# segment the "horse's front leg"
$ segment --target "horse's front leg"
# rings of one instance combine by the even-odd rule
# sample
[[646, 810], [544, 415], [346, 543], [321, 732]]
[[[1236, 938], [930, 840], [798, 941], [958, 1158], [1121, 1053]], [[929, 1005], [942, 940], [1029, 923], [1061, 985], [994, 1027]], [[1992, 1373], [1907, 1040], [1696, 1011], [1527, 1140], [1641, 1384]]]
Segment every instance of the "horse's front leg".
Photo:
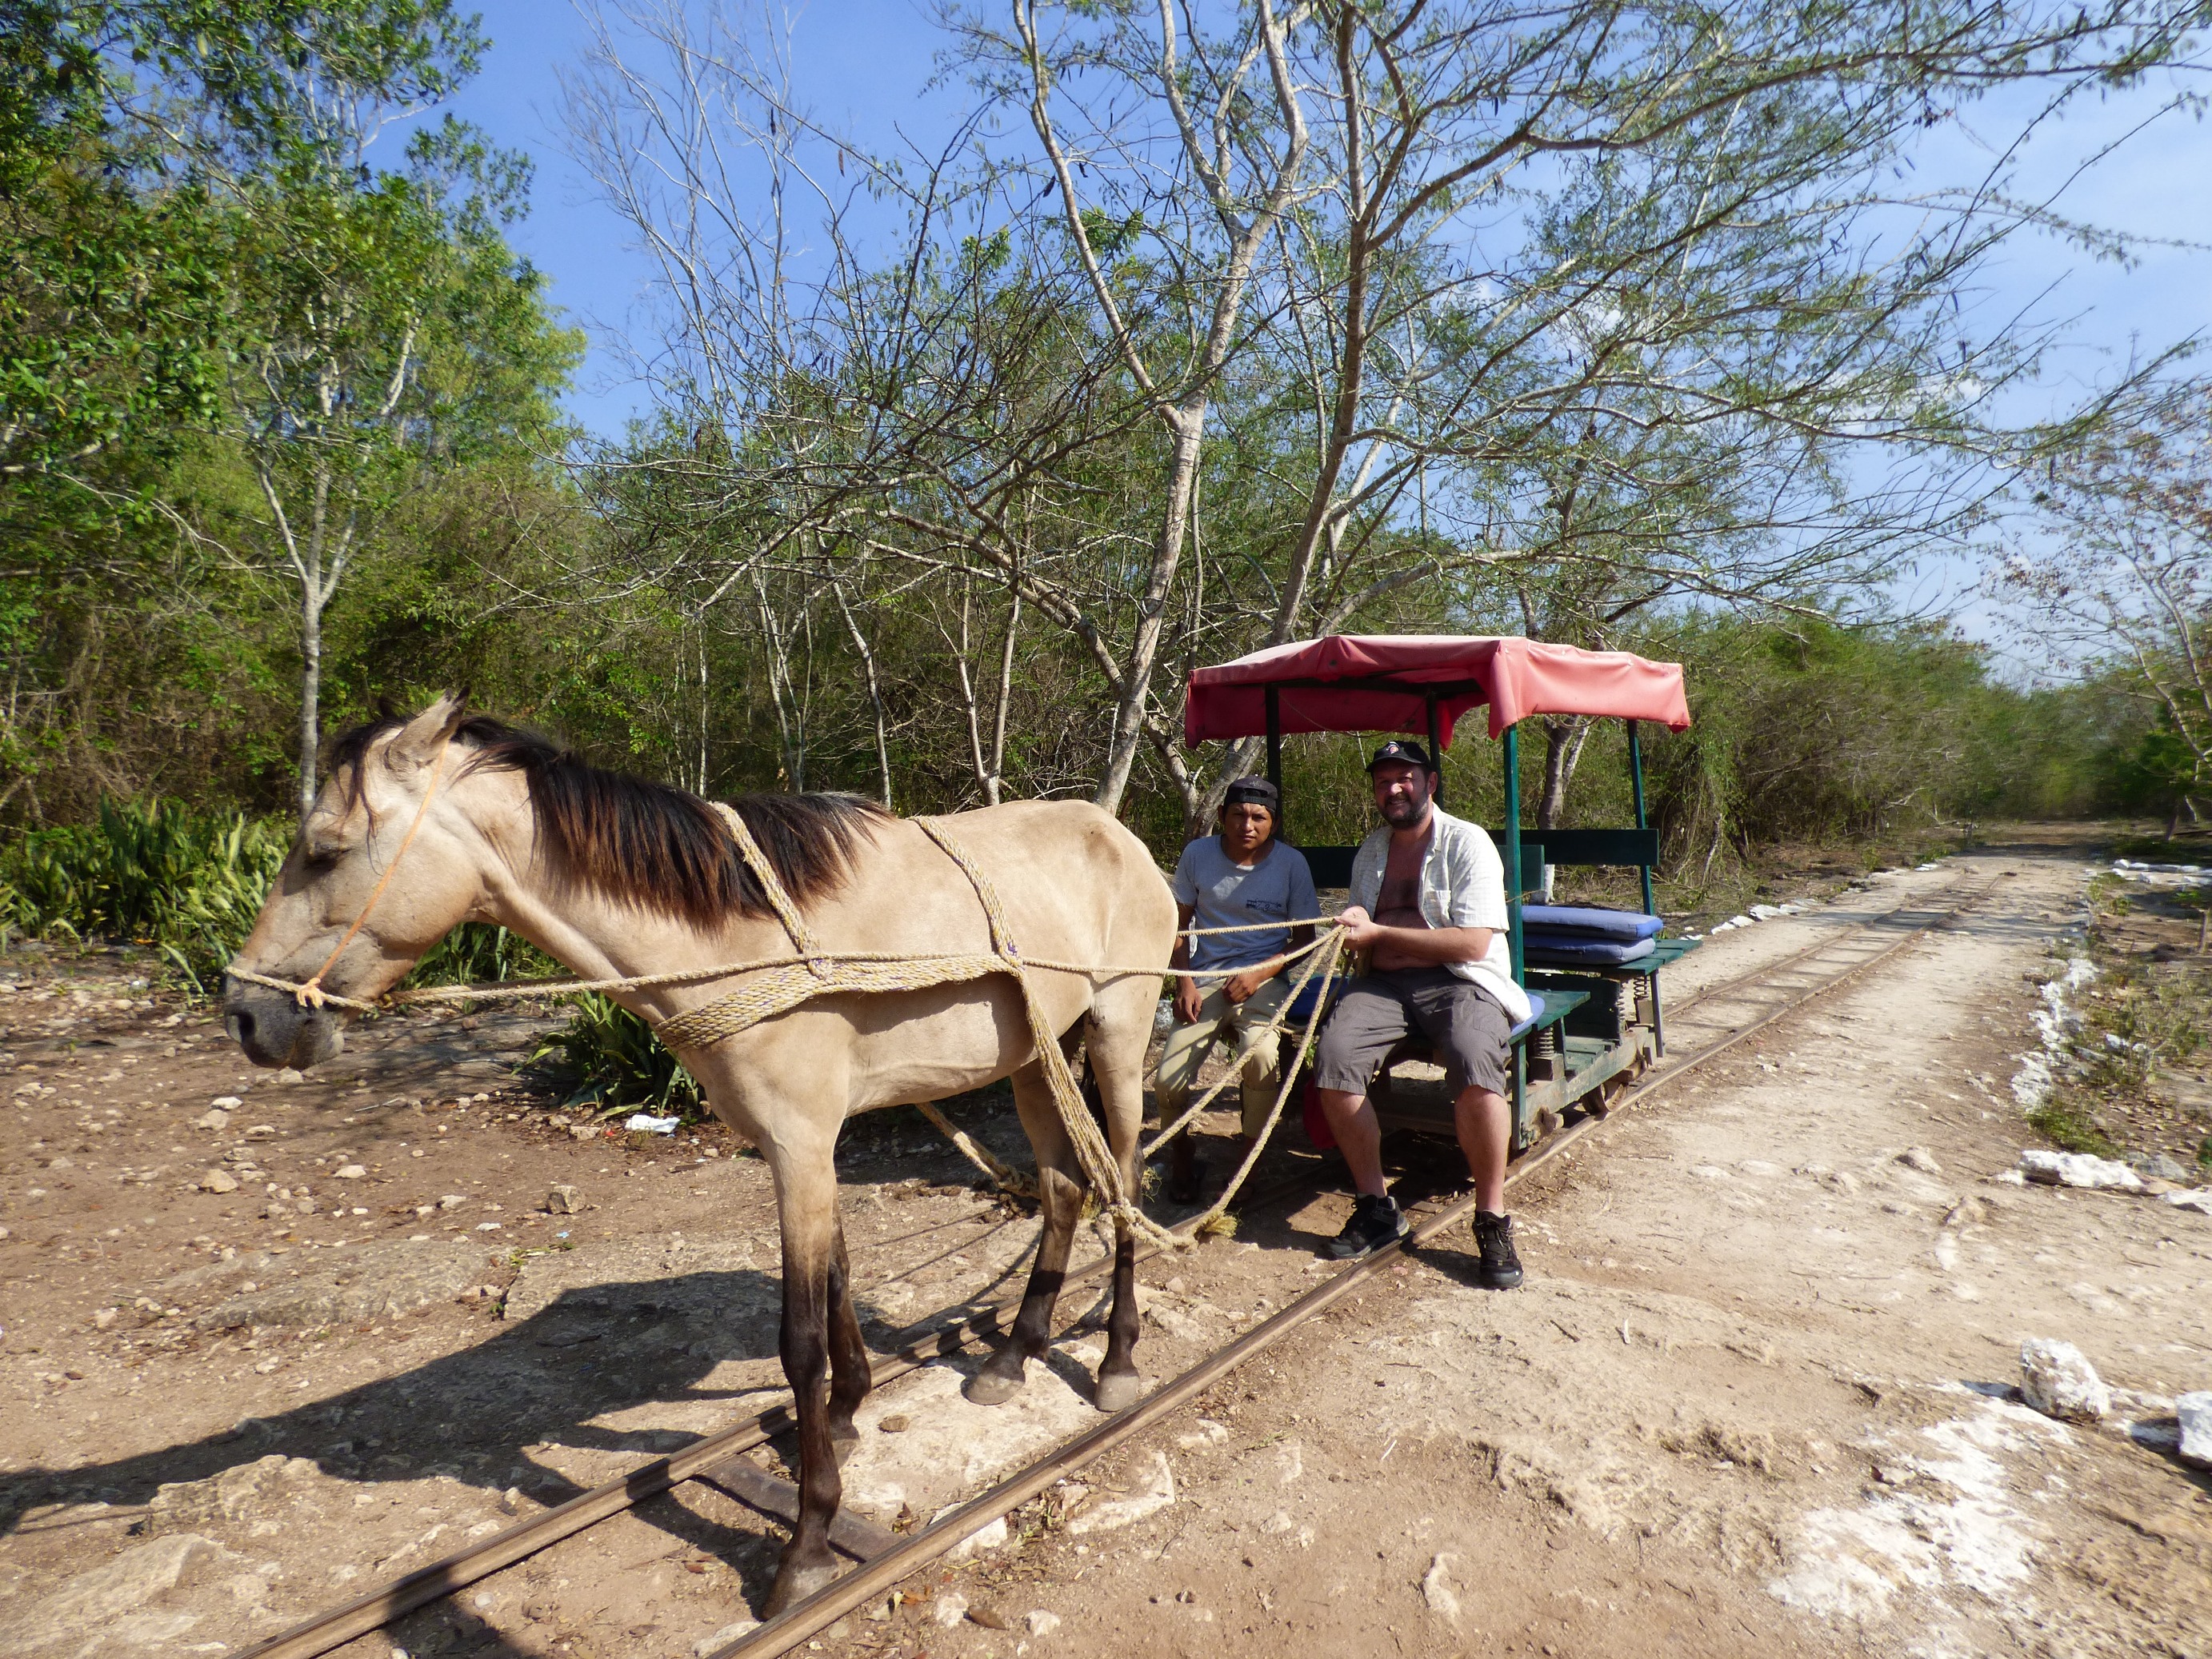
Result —
[[833, 1167], [826, 1152], [819, 1158], [782, 1161], [775, 1170], [782, 1240], [783, 1296], [779, 1355], [794, 1400], [799, 1431], [799, 1516], [764, 1611], [773, 1618], [834, 1579], [838, 1570], [828, 1540], [829, 1524], [842, 1501], [842, 1484], [833, 1436], [831, 1402], [828, 1385], [834, 1306], [843, 1286]]

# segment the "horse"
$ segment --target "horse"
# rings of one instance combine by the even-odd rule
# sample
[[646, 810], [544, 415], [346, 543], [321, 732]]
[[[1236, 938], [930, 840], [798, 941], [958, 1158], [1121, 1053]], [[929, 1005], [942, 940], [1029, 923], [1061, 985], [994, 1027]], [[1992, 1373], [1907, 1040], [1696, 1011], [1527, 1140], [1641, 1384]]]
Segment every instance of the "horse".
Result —
[[[222, 988], [226, 1030], [256, 1066], [306, 1069], [341, 1052], [349, 1002], [368, 1005], [394, 986], [450, 928], [470, 919], [505, 926], [585, 979], [629, 979], [793, 955], [784, 924], [714, 805], [685, 791], [596, 768], [546, 738], [477, 714], [447, 696], [411, 717], [392, 714], [349, 733]], [[833, 1146], [848, 1115], [890, 1105], [929, 1102], [1008, 1078], [1036, 1161], [1042, 1225], [1017, 1320], [964, 1392], [982, 1405], [1011, 1400], [1044, 1349], [1085, 1191], [1080, 1168], [1055, 1106], [1020, 986], [1011, 971], [922, 989], [823, 994], [731, 1036], [678, 1049], [717, 1116], [757, 1147], [773, 1175], [783, 1255], [780, 1358], [795, 1400], [800, 1454], [799, 1513], [765, 1609], [773, 1617], [836, 1576], [827, 1536], [869, 1376], [836, 1202]], [[1081, 802], [1018, 802], [951, 816], [945, 823], [1000, 898], [1012, 940], [1025, 955], [1064, 965], [1029, 970], [1046, 1030], [1084, 1042], [1124, 1191], [1134, 1194], [1146, 1050], [1177, 921], [1172, 897], [1144, 844], [1106, 811]], [[815, 793], [741, 796], [732, 806], [823, 952], [990, 953], [994, 941], [975, 883], [920, 826], [852, 796]], [[1094, 1404], [1110, 1413], [1140, 1397], [1133, 1232], [1118, 1214], [1107, 1351], [1096, 1378]], [[617, 988], [615, 1000], [653, 1024], [709, 1004], [738, 980]], [[1068, 972], [1075, 965], [1146, 969], [1139, 974]]]

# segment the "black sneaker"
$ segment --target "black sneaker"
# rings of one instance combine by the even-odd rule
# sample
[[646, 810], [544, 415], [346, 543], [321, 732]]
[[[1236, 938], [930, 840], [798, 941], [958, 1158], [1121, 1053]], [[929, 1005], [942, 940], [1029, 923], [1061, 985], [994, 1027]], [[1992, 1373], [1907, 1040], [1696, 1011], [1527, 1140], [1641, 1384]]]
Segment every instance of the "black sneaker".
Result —
[[1513, 1243], [1511, 1218], [1477, 1209], [1472, 1228], [1480, 1255], [1478, 1281], [1484, 1288], [1504, 1290], [1521, 1285], [1524, 1274]]
[[1410, 1227], [1393, 1198], [1363, 1194], [1357, 1198], [1352, 1213], [1338, 1236], [1323, 1248], [1325, 1255], [1340, 1261], [1360, 1256], [1408, 1235]]

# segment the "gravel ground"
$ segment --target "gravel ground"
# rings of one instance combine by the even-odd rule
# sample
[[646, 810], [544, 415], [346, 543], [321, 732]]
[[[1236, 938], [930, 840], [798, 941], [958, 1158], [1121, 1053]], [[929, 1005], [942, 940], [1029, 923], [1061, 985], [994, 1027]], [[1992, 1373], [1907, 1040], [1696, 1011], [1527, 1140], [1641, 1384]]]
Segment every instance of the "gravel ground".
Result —
[[[2049, 837], [1879, 878], [1823, 907], [1717, 938], [1671, 981], [1676, 1002], [1873, 911], [1996, 879], [1990, 904], [1601, 1133], [1516, 1197], [1528, 1285], [1503, 1297], [1473, 1290], [1460, 1241], [1425, 1253], [952, 1563], [823, 1639], [820, 1651], [861, 1653], [2212, 1653], [2212, 1481], [2172, 1453], [2172, 1395], [2212, 1384], [2212, 1220], [2144, 1197], [2022, 1187], [2002, 1179], [2029, 1139], [2008, 1091], [2056, 937], [2080, 916], [2081, 854]], [[327, 1074], [252, 1073], [204, 1013], [148, 991], [141, 957], [53, 950], [0, 960], [0, 1225], [1, 1651], [40, 1656], [221, 1654], [757, 1408], [775, 1390], [775, 1255], [766, 1170], [718, 1128], [647, 1141], [565, 1120], [512, 1074], [550, 1017], [378, 1020]], [[351, 1654], [688, 1655], [748, 1618], [767, 1587], [779, 1529], [726, 1498], [686, 1487], [356, 1644]], [[906, 1115], [881, 1115], [850, 1133], [841, 1172], [871, 1339], [1015, 1285], [1034, 1224], [970, 1186], [969, 1168]], [[847, 1484], [853, 1507], [894, 1527], [922, 1520], [1055, 1438], [1087, 1425], [1096, 1334], [1077, 1328], [1014, 1406], [984, 1412], [957, 1397], [967, 1357], [901, 1378], [869, 1402]], [[1285, 1149], [1261, 1180], [1313, 1166], [1312, 1197], [1146, 1271], [1146, 1371], [1166, 1376], [1316, 1281], [1312, 1250], [1348, 1207], [1327, 1164]], [[2105, 1424], [2054, 1424], [2018, 1402], [2019, 1345], [2034, 1336], [2075, 1342], [2117, 1393]], [[1410, 1186], [1450, 1188], [1449, 1156], [1413, 1142], [1394, 1146]], [[1002, 1097], [959, 1112], [1003, 1153], [1020, 1146]]]

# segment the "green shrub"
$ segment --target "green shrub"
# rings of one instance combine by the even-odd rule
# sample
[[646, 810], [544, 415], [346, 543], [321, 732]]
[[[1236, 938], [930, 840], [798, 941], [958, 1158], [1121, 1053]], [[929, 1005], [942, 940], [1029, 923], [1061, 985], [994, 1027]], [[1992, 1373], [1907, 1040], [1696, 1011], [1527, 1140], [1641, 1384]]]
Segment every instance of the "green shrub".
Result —
[[2077, 1103], [2055, 1097], [2028, 1112], [2027, 1120], [2030, 1126], [2063, 1151], [2091, 1154], [2100, 1158], [2118, 1158], [2121, 1150], [2105, 1133], [2087, 1110]]
[[561, 972], [560, 965], [512, 932], [493, 923], [465, 922], [453, 929], [422, 957], [404, 982], [409, 987], [478, 983], [544, 978]]
[[[151, 946], [197, 991], [207, 995], [250, 931], [295, 833], [289, 818], [195, 811], [179, 803], [102, 800], [94, 823], [32, 831], [0, 853], [0, 924], [37, 936], [101, 937]], [[557, 966], [507, 930], [490, 924], [466, 923], [454, 929], [418, 963], [408, 983], [423, 985], [544, 977]]]
[[103, 800], [95, 823], [33, 831], [0, 854], [0, 900], [7, 924], [38, 935], [102, 936], [151, 945], [203, 994], [250, 931], [264, 896], [292, 841], [290, 823], [275, 819], [250, 820], [240, 813], [199, 813], [174, 802], [136, 803]]
[[550, 1036], [532, 1055], [532, 1062], [552, 1061], [550, 1068], [570, 1089], [564, 1103], [572, 1107], [595, 1104], [605, 1116], [632, 1109], [648, 1109], [694, 1121], [704, 1115], [704, 1098], [696, 1082], [640, 1018], [596, 992], [579, 994], [568, 1026]]

